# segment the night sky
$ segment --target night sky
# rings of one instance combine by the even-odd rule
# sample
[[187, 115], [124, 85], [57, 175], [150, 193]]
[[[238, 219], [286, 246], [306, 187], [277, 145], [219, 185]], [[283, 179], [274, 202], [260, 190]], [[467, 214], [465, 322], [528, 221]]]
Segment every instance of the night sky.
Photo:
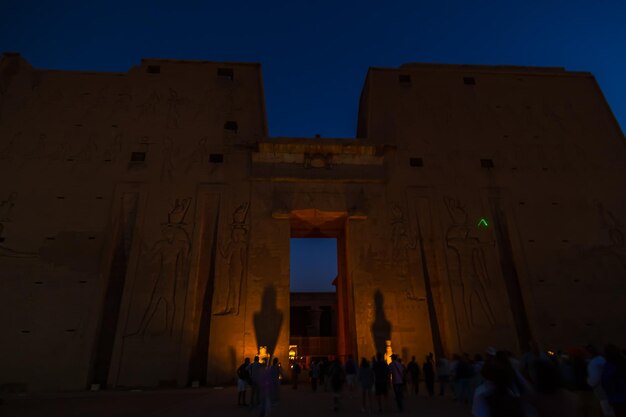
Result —
[[331, 284], [337, 275], [337, 239], [319, 238], [306, 239], [302, 238], [292, 238], [290, 242], [290, 271], [291, 275], [290, 290], [293, 292], [299, 292], [322, 291], [335, 292], [335, 287]]
[[[626, 1], [559, 0], [523, 1], [369, 1], [228, 1], [98, 1], [0, 0], [0, 51], [18, 51], [36, 68], [102, 71], [126, 71], [145, 57], [157, 58], [262, 62], [270, 136], [351, 137], [355, 136], [358, 99], [368, 67], [396, 67], [405, 62], [562, 66], [568, 69], [593, 72], [622, 127], [626, 127]], [[305, 252], [312, 258], [315, 250], [313, 246]]]

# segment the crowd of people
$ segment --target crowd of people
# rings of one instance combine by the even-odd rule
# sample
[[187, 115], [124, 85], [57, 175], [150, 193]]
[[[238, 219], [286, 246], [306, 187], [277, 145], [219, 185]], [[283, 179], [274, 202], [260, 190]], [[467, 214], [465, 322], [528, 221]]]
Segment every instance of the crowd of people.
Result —
[[[602, 353], [592, 346], [560, 352], [544, 351], [532, 342], [528, 351], [519, 358], [511, 353], [490, 348], [482, 355], [456, 354], [449, 359], [442, 356], [435, 359], [431, 352], [420, 366], [414, 355], [406, 365], [396, 354], [385, 358], [380, 352], [370, 360], [363, 357], [358, 365], [351, 356], [343, 362], [339, 359], [311, 361], [306, 368], [297, 363], [291, 365], [292, 388], [297, 389], [300, 375], [308, 375], [311, 391], [322, 390], [332, 392], [332, 407], [336, 412], [343, 408], [342, 395], [346, 391], [353, 396], [360, 390], [361, 410], [365, 412], [404, 411], [404, 395], [420, 395], [420, 385], [425, 385], [425, 396], [452, 396], [454, 400], [467, 406], [475, 417], [597, 417], [626, 417], [626, 353], [613, 345], [608, 345]], [[271, 366], [267, 366], [256, 357], [252, 363], [247, 358], [237, 371], [239, 394], [238, 404], [259, 407], [262, 416], [268, 412], [272, 404], [277, 402], [280, 383], [283, 375], [278, 359], [274, 358]], [[250, 405], [246, 403], [246, 391], [249, 386], [251, 391]], [[391, 407], [388, 399], [392, 391], [395, 405]]]

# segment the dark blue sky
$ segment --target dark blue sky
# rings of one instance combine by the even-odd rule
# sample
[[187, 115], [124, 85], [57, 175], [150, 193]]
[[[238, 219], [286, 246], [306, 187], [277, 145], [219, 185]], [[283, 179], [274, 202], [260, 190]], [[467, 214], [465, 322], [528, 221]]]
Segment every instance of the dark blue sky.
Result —
[[[253, 1], [100, 1], [0, 0], [0, 51], [18, 51], [37, 68], [112, 71], [126, 71], [143, 57], [224, 61], [262, 62], [270, 136], [298, 136], [351, 137], [355, 135], [358, 100], [368, 66], [395, 67], [407, 62], [563, 66], [571, 70], [593, 71], [622, 127], [626, 127], [626, 1], [581, 0], [469, 1], [370, 1], [325, 0]], [[299, 269], [323, 278], [328, 272], [316, 267], [335, 260], [333, 251], [321, 241], [313, 241], [308, 248], [292, 248], [294, 276]], [[327, 279], [320, 278], [318, 290], [327, 284]]]
[[312, 239], [296, 238], [290, 239], [290, 290], [293, 292], [325, 291], [334, 292], [336, 288], [331, 284], [337, 275], [337, 239], [317, 238]]
[[326, 137], [350, 137], [355, 135], [357, 105], [361, 88], [368, 66], [395, 67], [406, 62], [423, 62], [560, 66], [573, 70], [588, 70], [595, 74], [621, 125], [626, 127], [626, 2], [622, 0], [608, 1], [577, 0], [505, 1], [338, 1], [187, 1], [98, 1], [0, 0], [0, 51], [20, 51], [35, 67], [65, 69], [124, 71], [138, 63], [141, 57], [262, 62], [270, 132], [271, 136], [312, 136], [319, 133]]

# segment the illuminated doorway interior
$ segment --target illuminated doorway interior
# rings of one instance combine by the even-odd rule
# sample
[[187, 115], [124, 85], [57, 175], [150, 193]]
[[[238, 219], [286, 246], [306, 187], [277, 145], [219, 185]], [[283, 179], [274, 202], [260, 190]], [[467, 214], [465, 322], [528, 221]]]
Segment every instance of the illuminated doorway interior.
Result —
[[346, 261], [346, 214], [341, 212], [325, 212], [312, 209], [291, 212], [290, 273], [290, 357], [298, 359], [304, 365], [308, 365], [312, 359], [330, 359], [336, 357], [344, 358], [353, 353], [354, 341], [352, 340], [354, 317], [349, 312], [353, 311], [350, 286]]
[[313, 359], [337, 355], [337, 302], [336, 291], [337, 265], [337, 239], [331, 238], [292, 238], [290, 244], [290, 356], [308, 363]]

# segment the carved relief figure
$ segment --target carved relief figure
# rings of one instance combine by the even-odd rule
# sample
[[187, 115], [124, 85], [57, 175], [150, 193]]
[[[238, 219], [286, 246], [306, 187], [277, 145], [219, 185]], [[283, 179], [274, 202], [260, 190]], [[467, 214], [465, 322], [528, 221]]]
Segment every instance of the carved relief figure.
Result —
[[12, 211], [15, 205], [15, 201], [18, 195], [16, 191], [9, 194], [6, 200], [0, 201], [0, 222], [10, 222], [12, 215]]
[[399, 262], [403, 265], [403, 274], [408, 273], [408, 267], [409, 251], [415, 249], [417, 245], [415, 237], [409, 236], [409, 232], [405, 220], [403, 211], [398, 204], [394, 204], [391, 209], [392, 219], [392, 240], [393, 238], [392, 254], [394, 261]]
[[446, 234], [447, 247], [455, 253], [457, 263], [462, 295], [462, 307], [468, 328], [475, 327], [477, 323], [474, 305], [477, 304], [484, 314], [489, 324], [494, 325], [496, 321], [486, 293], [486, 288], [490, 281], [485, 260], [484, 247], [493, 246], [494, 242], [482, 242], [477, 238], [471, 236], [468, 225], [467, 213], [458, 200], [446, 197], [444, 200], [453, 223], [449, 228]]
[[245, 203], [237, 208], [233, 214], [233, 220], [230, 226], [231, 230], [229, 240], [223, 245], [219, 245], [219, 251], [221, 256], [225, 261], [227, 271], [226, 278], [226, 283], [222, 287], [224, 291], [218, 297], [218, 301], [214, 315], [237, 315], [239, 312], [242, 282], [245, 275], [245, 270], [247, 249], [248, 227], [246, 224], [246, 220], [249, 204]]
[[181, 199], [177, 198], [174, 203], [174, 207], [168, 214], [168, 224], [184, 224], [183, 222], [191, 201], [191, 198], [187, 198]]
[[623, 279], [626, 273], [626, 242], [620, 221], [612, 212], [608, 210], [600, 203], [596, 203], [600, 216], [602, 222], [603, 228], [608, 229], [608, 236], [610, 243], [606, 245], [601, 245], [593, 248], [584, 254], [584, 258], [591, 259], [592, 269], [591, 274], [596, 275], [601, 274], [600, 278], [619, 279]]
[[[394, 262], [400, 269], [401, 276], [410, 276], [409, 270], [410, 252], [416, 249], [417, 245], [417, 241], [415, 237], [409, 235], [409, 229], [405, 221], [404, 213], [398, 204], [393, 204], [391, 208], [392, 238], [392, 258]], [[412, 280], [410, 280], [407, 291], [407, 297], [410, 299], [417, 299]]]
[[160, 308], [165, 309], [165, 332], [172, 336], [177, 312], [183, 306], [176, 303], [182, 295], [186, 281], [186, 268], [190, 251], [190, 238], [184, 227], [183, 221], [192, 198], [176, 199], [174, 207], [168, 214], [168, 222], [161, 226], [162, 238], [154, 243], [147, 256], [151, 279], [153, 285], [149, 301], [136, 330], [125, 336], [144, 335], [152, 323], [154, 317]]

